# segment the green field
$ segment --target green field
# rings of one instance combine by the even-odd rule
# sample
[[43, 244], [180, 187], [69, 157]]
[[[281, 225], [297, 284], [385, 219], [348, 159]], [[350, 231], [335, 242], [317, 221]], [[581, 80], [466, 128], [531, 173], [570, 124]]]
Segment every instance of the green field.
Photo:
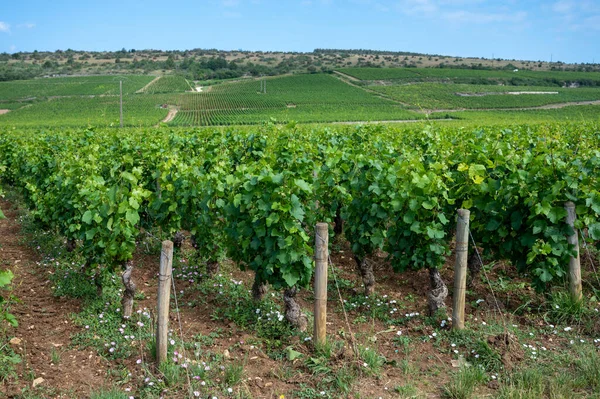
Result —
[[[580, 88], [574, 89], [550, 87], [522, 86], [503, 86], [432, 83], [416, 83], [414, 84], [383, 86], [370, 86], [370, 89], [412, 106], [427, 109], [485, 109], [534, 107], [552, 104], [583, 101], [593, 101], [600, 100], [600, 88]], [[517, 92], [557, 92], [557, 94], [507, 94]]]
[[[123, 81], [124, 125], [129, 126], [149, 126], [158, 124], [171, 112], [167, 123], [174, 126], [195, 126], [261, 124], [266, 121], [312, 123], [386, 121], [412, 121], [426, 119], [425, 113], [436, 119], [456, 118], [464, 122], [503, 120], [508, 114], [497, 111], [505, 109], [534, 108], [556, 104], [567, 105], [574, 102], [600, 101], [600, 87], [593, 87], [596, 81], [600, 82], [599, 73], [518, 71], [520, 85], [498, 84], [518, 75], [510, 71], [468, 70], [441, 68], [394, 68], [347, 68], [339, 71], [364, 80], [357, 82], [338, 74], [301, 74], [262, 78], [245, 78], [227, 81], [192, 82], [177, 74], [159, 77], [134, 75], [51, 78], [0, 83], [0, 109], [10, 111], [0, 116], [0, 126], [114, 126], [119, 124], [119, 81]], [[562, 111], [534, 109], [521, 111], [509, 118], [520, 122], [547, 117], [553, 120], [597, 120], [594, 107]], [[582, 87], [563, 88], [559, 82], [580, 82]], [[449, 111], [480, 110], [480, 113], [468, 112], [462, 114]], [[510, 94], [516, 92], [539, 92], [535, 94]], [[466, 84], [465, 81], [486, 84]], [[530, 85], [531, 81], [545, 85]], [[449, 112], [435, 113], [436, 109]]]
[[[101, 97], [75, 97], [55, 98], [47, 101], [34, 103], [0, 116], [0, 126], [67, 126], [71, 127], [92, 125], [97, 126], [119, 126], [119, 96], [103, 96]], [[168, 110], [159, 107], [172, 101], [173, 95], [159, 95], [149, 96], [132, 94], [124, 97], [124, 126], [146, 126], [155, 125], [167, 115]]]
[[119, 95], [119, 82], [123, 81], [123, 94], [133, 93], [152, 81], [153, 77], [149, 76], [128, 75], [116, 76], [101, 76], [69, 77], [49, 78], [19, 81], [0, 82], [0, 101], [34, 98], [39, 98], [59, 96], [105, 95]]
[[179, 97], [178, 105], [179, 111], [172, 124], [178, 125], [249, 124], [259, 123], [274, 117], [277, 121], [322, 122], [417, 119], [421, 116], [392, 101], [380, 98], [360, 88], [351, 86], [332, 76], [324, 74], [314, 75], [297, 75], [266, 79], [266, 93], [261, 93], [261, 81], [251, 80], [212, 86], [205, 92], [185, 94]]
[[154, 81], [144, 89], [144, 93], [152, 94], [163, 93], [169, 93], [191, 91], [192, 88], [186, 79], [181, 76], [172, 75], [174, 76], [163, 76]]
[[384, 80], [404, 82], [449, 80], [458, 83], [484, 83], [493, 84], [499, 81], [510, 82], [516, 82], [510, 84], [533, 84], [555, 86], [560, 86], [570, 82], [580, 82], [584, 85], [600, 85], [600, 73], [596, 72], [539, 71], [520, 70], [516, 72], [509, 70], [487, 70], [444, 68], [342, 68], [337, 71], [363, 81], [373, 81]]

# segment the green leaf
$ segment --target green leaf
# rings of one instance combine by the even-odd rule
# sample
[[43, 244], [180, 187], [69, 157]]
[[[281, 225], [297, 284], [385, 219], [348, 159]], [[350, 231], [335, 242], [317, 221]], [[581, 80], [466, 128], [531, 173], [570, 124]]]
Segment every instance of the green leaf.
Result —
[[126, 213], [126, 220], [128, 220], [134, 227], [140, 220], [140, 218], [138, 212], [130, 210], [129, 209]]
[[97, 229], [95, 228], [91, 229], [86, 231], [86, 239], [88, 240], [92, 240], [94, 237], [97, 231]]
[[286, 354], [288, 361], [292, 361], [304, 355], [301, 352], [295, 351], [291, 346], [286, 348]]
[[539, 277], [542, 282], [548, 282], [552, 280], [553, 278], [552, 274], [547, 270], [545, 269], [537, 269], [538, 274], [539, 272]]
[[567, 211], [562, 207], [554, 207], [548, 212], [547, 216], [550, 220], [552, 223], [556, 223], [566, 218], [567, 214]]
[[93, 216], [92, 212], [89, 210], [87, 210], [82, 217], [82, 221], [87, 224], [91, 224]]
[[441, 223], [445, 225], [445, 223], [446, 225], [449, 221], [443, 213], [439, 213], [437, 216]]
[[0, 220], [6, 219], [6, 218], [1, 209], [0, 210]]
[[6, 320], [11, 326], [16, 327], [18, 326], [18, 323], [14, 315], [13, 315], [9, 313], [5, 313], [4, 316]]
[[596, 240], [594, 241], [600, 240], [600, 222], [598, 222], [590, 225], [589, 224], [588, 231], [589, 235], [591, 239]]
[[296, 179], [295, 182], [296, 186], [300, 187], [299, 188], [307, 193], [312, 193], [312, 187], [305, 181], [301, 179]]
[[296, 271], [292, 270], [291, 270], [286, 273], [283, 274], [283, 278], [289, 287], [293, 287], [299, 280], [300, 279]]
[[290, 210], [290, 214], [296, 219], [301, 222], [303, 221], [305, 213], [303, 209], [301, 204], [295, 194], [292, 194], [291, 198], [292, 200], [292, 207]]
[[140, 206], [138, 202], [135, 198], [131, 197], [129, 199], [129, 203], [132, 208], [136, 210], [139, 209], [139, 205]]
[[10, 284], [10, 283], [14, 276], [12, 272], [10, 270], [6, 270], [4, 271], [0, 271], [0, 287], [4, 287]]
[[435, 202], [431, 201], [425, 201], [422, 203], [422, 207], [428, 210], [430, 210], [434, 208], [435, 204]]

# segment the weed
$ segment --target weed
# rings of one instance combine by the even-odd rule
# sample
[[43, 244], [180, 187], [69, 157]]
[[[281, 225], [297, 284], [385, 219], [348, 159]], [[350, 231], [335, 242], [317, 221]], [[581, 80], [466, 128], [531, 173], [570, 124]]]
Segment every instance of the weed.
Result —
[[567, 292], [561, 291], [557, 291], [552, 294], [546, 306], [546, 311], [543, 318], [549, 323], [556, 324], [579, 325], [585, 333], [593, 334], [598, 333], [596, 324], [598, 313], [593, 309], [588, 306], [585, 299], [578, 301], [574, 300]]
[[399, 398], [404, 399], [410, 399], [417, 398], [421, 396], [419, 392], [414, 386], [410, 384], [406, 384], [406, 385], [395, 386], [394, 390], [398, 395]]
[[368, 374], [375, 375], [379, 375], [382, 367], [386, 360], [385, 357], [378, 353], [375, 349], [368, 347], [359, 346], [358, 349], [360, 357], [363, 362], [362, 366], [364, 367]]
[[499, 372], [503, 366], [500, 354], [485, 341], [478, 339], [468, 355], [467, 359], [474, 365], [481, 366], [486, 372]]
[[527, 368], [529, 369], [520, 370], [515, 372], [508, 377], [508, 384], [502, 385], [499, 392], [497, 399], [540, 398], [544, 396], [545, 385], [544, 380], [544, 376], [541, 370], [537, 368]]
[[338, 354], [344, 350], [344, 345], [345, 345], [344, 341], [331, 339], [320, 345], [315, 345], [315, 355], [329, 359]]
[[236, 385], [241, 382], [244, 374], [244, 364], [239, 362], [233, 362], [235, 363], [228, 364], [225, 368], [224, 373], [224, 377], [225, 383], [231, 386]]
[[597, 392], [600, 391], [600, 354], [594, 349], [586, 348], [587, 350], [582, 349], [578, 350], [578, 358], [575, 362], [575, 365], [578, 372], [577, 375], [585, 387]]
[[16, 376], [15, 370], [15, 366], [21, 362], [21, 357], [13, 351], [13, 349], [8, 345], [3, 345], [0, 349], [0, 382], [4, 381], [9, 378]]
[[61, 356], [60, 352], [55, 349], [57, 348], [52, 348], [51, 351], [51, 361], [54, 365], [58, 365], [59, 364], [61, 360]]
[[90, 399], [126, 399], [129, 397], [125, 392], [119, 391], [119, 390], [115, 388], [111, 388], [110, 390], [105, 390], [103, 389], [99, 391], [93, 392], [90, 395]]
[[349, 394], [352, 388], [353, 384], [356, 379], [356, 375], [353, 369], [348, 366], [344, 366], [336, 371], [334, 381], [334, 385], [337, 391], [346, 395]]
[[479, 367], [463, 367], [459, 372], [454, 375], [452, 379], [444, 388], [443, 395], [449, 399], [467, 399], [472, 397], [476, 386], [486, 380], [485, 372]]

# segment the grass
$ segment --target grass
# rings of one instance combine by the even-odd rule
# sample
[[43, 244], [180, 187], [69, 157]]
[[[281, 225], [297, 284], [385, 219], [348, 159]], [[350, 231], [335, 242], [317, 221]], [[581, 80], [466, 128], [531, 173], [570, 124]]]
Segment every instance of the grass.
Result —
[[115, 388], [113, 388], [106, 390], [107, 389], [98, 390], [100, 391], [92, 392], [90, 395], [90, 399], [128, 399], [129, 397], [126, 393], [119, 390]]
[[[600, 361], [598, 336], [579, 319], [594, 320], [597, 315], [590, 297], [583, 305], [570, 303], [565, 293], [553, 293], [544, 307], [532, 306], [529, 314], [514, 316], [508, 313], [496, 321], [482, 306], [467, 317], [467, 330], [457, 332], [416, 314], [419, 306], [414, 293], [404, 293], [395, 300], [382, 294], [367, 298], [360, 295], [346, 296], [356, 284], [348, 279], [342, 286], [351, 322], [363, 316], [370, 324], [356, 323], [360, 362], [348, 355], [348, 337], [331, 330], [326, 345], [311, 349], [305, 335], [296, 333], [279, 318], [282, 310], [279, 297], [270, 295], [258, 306], [249, 295], [247, 283], [237, 280], [229, 274], [235, 265], [224, 263], [220, 274], [211, 279], [204, 277], [202, 262], [190, 262], [191, 254], [185, 251], [176, 254], [174, 264], [178, 287], [186, 280], [189, 285], [180, 296], [193, 313], [199, 307], [211, 308], [215, 321], [208, 330], [189, 337], [183, 343], [173, 335], [168, 348], [168, 360], [155, 371], [151, 362], [153, 331], [149, 310], [138, 309], [133, 319], [124, 323], [119, 314], [119, 280], [106, 276], [102, 296], [97, 298], [95, 284], [79, 276], [81, 264], [77, 253], [65, 253], [63, 240], [51, 232], [36, 231], [26, 213], [23, 219], [26, 232], [35, 236], [32, 245], [45, 255], [40, 267], [53, 270], [52, 285], [61, 296], [78, 295], [79, 290], [88, 293], [82, 296], [82, 311], [72, 318], [80, 330], [73, 338], [74, 345], [93, 349], [113, 364], [109, 377], [119, 388], [92, 392], [90, 397], [105, 398], [129, 397], [124, 388], [130, 388], [137, 398], [158, 398], [163, 391], [174, 397], [192, 396], [197, 391], [201, 397], [250, 398], [247, 379], [256, 376], [250, 358], [261, 351], [267, 352], [276, 366], [269, 375], [288, 389], [284, 397], [312, 398], [368, 397], [360, 389], [365, 386], [381, 386], [390, 379], [389, 392], [399, 398], [420, 398], [430, 394], [451, 398], [469, 398], [483, 396], [497, 398], [544, 398], [598, 397], [600, 389]], [[489, 341], [505, 332], [512, 334], [515, 346], [509, 348], [515, 353], [522, 351], [523, 357], [508, 367], [503, 362], [504, 351]], [[232, 322], [247, 335], [245, 346], [256, 346], [249, 352], [241, 352], [241, 343], [232, 340]], [[54, 391], [27, 389], [20, 397], [29, 398], [57, 396]], [[520, 280], [505, 276], [505, 290], [518, 290]], [[293, 360], [284, 356], [286, 347], [292, 347], [303, 355]], [[50, 350], [50, 361], [60, 363], [60, 351]], [[228, 360], [223, 353], [224, 348], [239, 355]], [[454, 369], [450, 362], [461, 360], [462, 368]], [[332, 310], [341, 311], [336, 302]], [[573, 325], [573, 330], [563, 330], [568, 325]], [[133, 335], [137, 345], [131, 345]], [[8, 372], [6, 378], [16, 378]]]
[[459, 372], [455, 373], [450, 382], [444, 386], [443, 393], [443, 397], [450, 399], [468, 399], [472, 397], [477, 386], [486, 380], [486, 377], [482, 369], [478, 367], [462, 367]]

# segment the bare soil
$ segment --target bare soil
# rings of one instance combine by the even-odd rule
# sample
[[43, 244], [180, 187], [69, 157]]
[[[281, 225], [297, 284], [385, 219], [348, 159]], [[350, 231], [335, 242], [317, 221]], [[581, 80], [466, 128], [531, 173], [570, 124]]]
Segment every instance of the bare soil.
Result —
[[167, 123], [172, 121], [175, 117], [177, 115], [178, 111], [176, 108], [171, 108], [168, 113], [166, 117], [162, 120], [163, 123]]
[[[0, 199], [0, 206], [7, 218], [0, 221], [0, 257], [4, 267], [10, 268], [15, 276], [13, 283], [13, 294], [20, 300], [11, 310], [19, 322], [19, 326], [8, 332], [18, 339], [12, 348], [24, 359], [18, 366], [18, 379], [7, 381], [0, 386], [0, 396], [11, 397], [18, 394], [24, 388], [32, 385], [33, 380], [40, 377], [45, 380], [39, 386], [57, 388], [68, 393], [67, 397], [83, 397], [92, 390], [108, 384], [106, 378], [110, 363], [91, 350], [81, 351], [71, 348], [70, 336], [78, 329], [70, 321], [70, 315], [80, 310], [80, 305], [77, 300], [55, 298], [52, 293], [49, 277], [50, 270], [41, 270], [37, 264], [41, 258], [24, 243], [20, 234], [19, 213], [6, 201]], [[52, 351], [60, 354], [60, 363], [54, 364], [51, 360]]]
[[5, 114], [11, 111], [8, 109], [0, 109], [0, 115]]
[[151, 81], [143, 87], [135, 92], [138, 93], [144, 93], [148, 88], [150, 86], [155, 83], [155, 82], [161, 78], [161, 76], [157, 76]]
[[[132, 380], [140, 380], [142, 372], [133, 359], [110, 362], [91, 349], [77, 350], [72, 344], [70, 336], [82, 328], [73, 325], [69, 316], [82, 308], [78, 300], [53, 297], [49, 278], [50, 271], [39, 266], [40, 256], [27, 245], [20, 231], [19, 214], [8, 201], [0, 200], [0, 207], [8, 218], [0, 221], [0, 260], [15, 273], [14, 293], [21, 301], [12, 309], [19, 320], [19, 327], [8, 333], [22, 341], [13, 347], [24, 358], [18, 369], [18, 378], [6, 381], [0, 387], [1, 397], [14, 397], [25, 387], [30, 387], [34, 378], [43, 377], [42, 386], [62, 393], [53, 397], [86, 397], [94, 390], [115, 385], [109, 370], [125, 366], [133, 373]], [[337, 293], [330, 292], [328, 300], [328, 315], [327, 326], [329, 339], [345, 341], [345, 349], [334, 356], [333, 369], [357, 362], [351, 350], [352, 336], [363, 345], [372, 346], [387, 359], [378, 378], [361, 372], [353, 387], [353, 395], [363, 398], [397, 398], [394, 388], [409, 383], [432, 398], [441, 396], [441, 389], [457, 368], [449, 343], [435, 344], [435, 340], [426, 338], [434, 332], [434, 327], [423, 323], [423, 319], [416, 318], [401, 327], [391, 327], [369, 316], [368, 308], [349, 312], [347, 322]], [[255, 337], [252, 331], [243, 330], [230, 321], [214, 318], [214, 306], [224, 306], [219, 296], [209, 297], [194, 308], [180, 305], [196, 299], [198, 293], [192, 289], [193, 283], [176, 280], [176, 289], [186, 292], [179, 301], [181, 323], [184, 339], [191, 340], [199, 333], [204, 335], [223, 330], [210, 349], [212, 353], [223, 354], [226, 349], [230, 352], [231, 361], [245, 362], [242, 385], [256, 398], [293, 397], [303, 383], [314, 387], [315, 379], [311, 371], [303, 365], [304, 359], [293, 362], [272, 360], [261, 345], [249, 346]], [[393, 273], [381, 253], [373, 258], [377, 293], [397, 300], [400, 313], [426, 313], [427, 305], [426, 293], [429, 288], [429, 278], [427, 270]], [[136, 301], [135, 308], [156, 309], [159, 256], [137, 253], [134, 259], [133, 279], [144, 296], [144, 300]], [[331, 257], [338, 282], [353, 281], [356, 288], [341, 287], [341, 296], [346, 299], [362, 291], [348, 243], [338, 243]], [[492, 321], [494, 317], [493, 300], [486, 286], [480, 284], [468, 292], [466, 313], [480, 320]], [[498, 349], [508, 368], [523, 358], [511, 336], [490, 337], [489, 343]], [[530, 286], [498, 297], [499, 303], [508, 310], [519, 306], [518, 294], [533, 295]], [[224, 264], [223, 273], [251, 288], [254, 275], [239, 270], [231, 264]], [[311, 290], [301, 290], [297, 300], [304, 311], [312, 311], [313, 301]], [[398, 329], [411, 338], [410, 352], [404, 353], [394, 340]], [[305, 359], [313, 354], [310, 342], [300, 342], [297, 338], [288, 344], [303, 354]], [[453, 259], [449, 258], [441, 273], [446, 283], [451, 287]], [[514, 270], [499, 262], [491, 272], [492, 280], [497, 273], [510, 274]], [[52, 351], [59, 351], [61, 359], [59, 364], [51, 363]], [[527, 316], [515, 318], [513, 322], [533, 325]], [[293, 368], [294, 372], [288, 376], [282, 376], [283, 368]], [[470, 304], [481, 298], [486, 301], [474, 309]], [[397, 366], [404, 361], [410, 365], [410, 372]], [[172, 314], [171, 321], [173, 328], [177, 328], [177, 318]], [[358, 318], [365, 316], [365, 321], [357, 322]], [[189, 239], [184, 245], [190, 250]], [[335, 281], [330, 272], [330, 282]]]

